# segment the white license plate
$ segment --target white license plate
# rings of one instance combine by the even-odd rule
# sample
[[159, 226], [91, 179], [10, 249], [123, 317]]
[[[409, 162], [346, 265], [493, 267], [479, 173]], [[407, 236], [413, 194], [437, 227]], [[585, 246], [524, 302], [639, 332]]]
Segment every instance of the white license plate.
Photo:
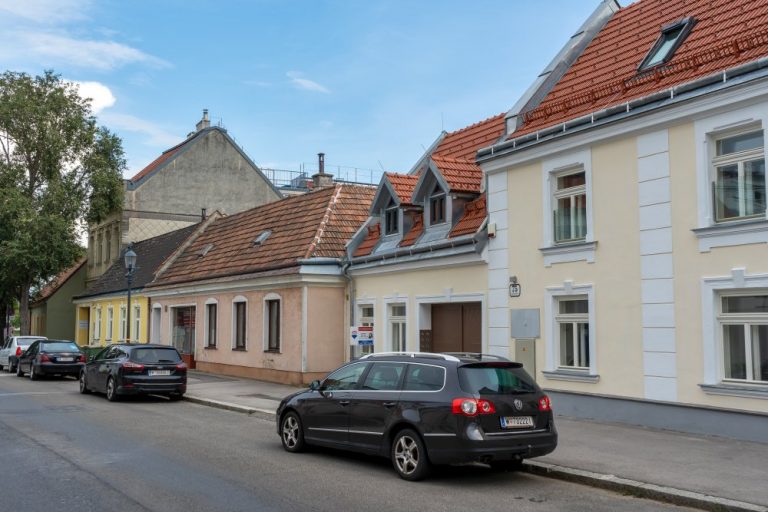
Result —
[[74, 360], [74, 358], [68, 357], [61, 357], [56, 360], [59, 362], [73, 362]]
[[149, 370], [148, 374], [150, 375], [148, 376], [169, 376], [171, 372], [169, 371], [171, 370]]
[[501, 417], [501, 427], [509, 429], [512, 428], [529, 428], [534, 426], [533, 418], [529, 416], [521, 416], [519, 417]]

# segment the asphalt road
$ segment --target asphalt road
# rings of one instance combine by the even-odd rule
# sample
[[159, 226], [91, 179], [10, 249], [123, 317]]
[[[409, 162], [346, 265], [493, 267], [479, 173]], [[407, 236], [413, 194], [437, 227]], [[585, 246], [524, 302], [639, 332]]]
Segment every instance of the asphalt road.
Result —
[[304, 454], [288, 454], [282, 449], [271, 420], [182, 402], [171, 402], [159, 397], [137, 398], [110, 404], [102, 395], [79, 395], [74, 379], [33, 381], [0, 371], [0, 510], [32, 512], [49, 510], [193, 512], [198, 511], [431, 511], [435, 510], [520, 511], [648, 511], [685, 509], [523, 473], [497, 474], [480, 465], [441, 468], [428, 482], [410, 483], [398, 479], [387, 460], [321, 449]]

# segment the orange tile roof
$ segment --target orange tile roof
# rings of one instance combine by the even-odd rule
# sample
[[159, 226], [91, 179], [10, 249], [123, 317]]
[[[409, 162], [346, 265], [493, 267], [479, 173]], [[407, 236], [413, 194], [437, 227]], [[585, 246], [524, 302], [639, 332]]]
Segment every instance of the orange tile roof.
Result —
[[401, 204], [411, 204], [411, 198], [416, 185], [419, 179], [419, 175], [408, 175], [390, 172], [386, 172], [385, 175], [398, 197]]
[[449, 186], [451, 191], [460, 192], [465, 192], [480, 193], [483, 179], [483, 173], [479, 166], [472, 161], [455, 159], [437, 156], [433, 155], [432, 159]]
[[[514, 138], [660, 91], [742, 64], [754, 61], [768, 54], [768, 0], [641, 0], [619, 10], [608, 22], [538, 107], [524, 115], [524, 125], [509, 137]], [[662, 26], [678, 21], [688, 16], [694, 17], [696, 22], [690, 33], [668, 63], [639, 74], [637, 68], [660, 35]]]
[[380, 238], [380, 224], [375, 224], [375, 225], [367, 227], [367, 235], [354, 251], [353, 257], [365, 256], [370, 254]]
[[476, 233], [484, 221], [487, 215], [486, 202], [486, 197], [483, 193], [481, 196], [466, 204], [463, 215], [451, 230], [449, 237], [454, 237], [463, 235]]
[[[340, 258], [344, 256], [346, 243], [368, 218], [368, 211], [375, 192], [375, 187], [337, 184], [331, 187], [323, 188], [302, 195], [285, 198], [215, 221], [186, 248], [153, 285], [160, 285], [292, 268], [298, 269], [298, 261], [305, 258], [322, 257]], [[266, 230], [272, 232], [261, 245], [255, 245], [253, 241]], [[212, 245], [203, 257], [203, 248]]]
[[432, 155], [456, 159], [461, 159], [474, 161], [477, 150], [491, 145], [497, 142], [505, 133], [505, 112], [453, 132], [448, 133], [439, 144]]
[[129, 180], [132, 182], [136, 182], [152, 172], [155, 169], [177, 154], [185, 144], [186, 144], [193, 139], [191, 138], [178, 145], [165, 151], [157, 158], [140, 171]]
[[413, 245], [422, 233], [424, 229], [423, 219], [423, 215], [417, 215], [414, 221], [414, 223], [409, 232], [405, 234], [399, 245], [401, 247], [405, 247]]
[[47, 284], [34, 299], [32, 306], [44, 302], [49, 298], [74, 275], [75, 275], [80, 268], [85, 264], [87, 258], [83, 257], [70, 267], [62, 271]]

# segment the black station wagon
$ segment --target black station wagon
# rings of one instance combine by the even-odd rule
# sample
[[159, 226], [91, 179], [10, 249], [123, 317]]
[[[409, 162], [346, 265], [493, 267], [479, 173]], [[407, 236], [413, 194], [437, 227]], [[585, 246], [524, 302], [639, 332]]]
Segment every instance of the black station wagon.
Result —
[[517, 470], [524, 459], [548, 454], [556, 448], [557, 438], [550, 401], [520, 364], [503, 358], [482, 354], [382, 353], [369, 355], [345, 365], [331, 373], [322, 381], [314, 381], [308, 389], [286, 397], [277, 408], [277, 429], [285, 449], [290, 452], [300, 452], [308, 443], [389, 457], [397, 473], [406, 480], [420, 480], [428, 475], [432, 465], [449, 464], [478, 461], [500, 470]]

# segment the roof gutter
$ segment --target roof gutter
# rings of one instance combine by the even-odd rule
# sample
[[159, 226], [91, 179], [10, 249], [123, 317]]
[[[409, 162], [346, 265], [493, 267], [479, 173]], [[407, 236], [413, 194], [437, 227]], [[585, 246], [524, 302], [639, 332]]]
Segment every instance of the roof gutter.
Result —
[[470, 236], [465, 236], [454, 239], [450, 239], [428, 245], [429, 246], [417, 247], [400, 248], [385, 255], [375, 256], [368, 256], [353, 258], [351, 262], [352, 265], [360, 263], [361, 264], [372, 262], [372, 261], [393, 259], [402, 256], [409, 256], [424, 253], [432, 252], [443, 249], [471, 245], [476, 246], [481, 242], [475, 238], [477, 233]]
[[655, 103], [682, 101], [689, 98], [680, 99], [681, 95], [697, 92], [706, 87], [718, 84], [726, 84], [731, 80], [762, 69], [768, 68], [768, 57], [764, 57], [757, 60], [661, 91], [603, 109], [518, 137], [479, 150], [477, 154], [477, 163], [488, 161], [550, 140], [554, 138], [571, 134], [577, 129], [581, 131], [602, 125], [614, 120], [619, 116], [624, 117], [646, 113], [648, 109], [639, 110]]

